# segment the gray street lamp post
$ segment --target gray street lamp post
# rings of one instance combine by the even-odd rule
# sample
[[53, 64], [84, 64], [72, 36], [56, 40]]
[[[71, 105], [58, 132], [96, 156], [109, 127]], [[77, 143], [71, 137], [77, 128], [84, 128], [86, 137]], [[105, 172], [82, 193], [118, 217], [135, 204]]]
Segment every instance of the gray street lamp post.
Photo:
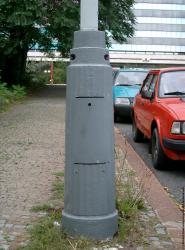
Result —
[[80, 236], [91, 239], [103, 239], [112, 238], [117, 231], [117, 212], [115, 206], [115, 185], [114, 152], [113, 115], [112, 88], [112, 71], [109, 61], [109, 53], [105, 46], [105, 33], [98, 30], [98, 0], [81, 0], [81, 30], [74, 33], [74, 46], [70, 53], [72, 58], [68, 67], [67, 76], [66, 139], [65, 187], [64, 204], [64, 209], [62, 212], [62, 226], [69, 236]]

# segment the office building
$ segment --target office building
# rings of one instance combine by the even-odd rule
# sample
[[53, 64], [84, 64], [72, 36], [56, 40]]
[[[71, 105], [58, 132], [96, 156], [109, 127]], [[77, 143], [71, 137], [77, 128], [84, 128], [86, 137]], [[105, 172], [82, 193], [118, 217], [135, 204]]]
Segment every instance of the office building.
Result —
[[165, 53], [185, 54], [185, 0], [135, 0], [134, 11], [136, 18], [135, 34], [134, 34], [133, 38], [129, 39], [127, 44], [113, 44], [112, 49], [110, 50], [115, 50], [128, 52], [135, 52], [137, 53], [142, 52]]

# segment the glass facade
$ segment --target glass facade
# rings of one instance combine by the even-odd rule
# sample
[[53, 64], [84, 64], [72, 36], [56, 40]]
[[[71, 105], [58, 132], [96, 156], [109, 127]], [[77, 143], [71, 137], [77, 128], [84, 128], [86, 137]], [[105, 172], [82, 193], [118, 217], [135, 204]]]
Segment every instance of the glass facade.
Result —
[[135, 52], [144, 52], [177, 53], [185, 53], [185, 44], [184, 40], [185, 36], [185, 1], [183, 0], [136, 0], [133, 11], [134, 11], [136, 17], [136, 21], [135, 32], [134, 37], [128, 40], [127, 44], [119, 45], [121, 44], [113, 44], [112, 50], [117, 50]]

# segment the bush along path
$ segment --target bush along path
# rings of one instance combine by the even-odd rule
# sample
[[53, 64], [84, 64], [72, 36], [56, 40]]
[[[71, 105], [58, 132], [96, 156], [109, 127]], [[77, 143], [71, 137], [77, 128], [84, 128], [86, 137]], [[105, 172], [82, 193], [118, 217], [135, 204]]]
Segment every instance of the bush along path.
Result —
[[65, 108], [64, 87], [56, 86], [48, 86], [37, 96], [31, 98], [22, 104], [16, 106], [6, 113], [0, 114], [0, 201], [0, 249], [35, 250], [96, 249], [135, 249], [139, 250], [146, 249], [175, 249], [164, 227], [160, 222], [152, 209], [143, 198], [143, 194], [142, 183], [138, 183], [135, 174], [126, 161], [123, 152], [117, 147], [115, 148], [116, 166], [116, 192], [117, 194], [116, 203], [119, 215], [119, 232], [112, 240], [104, 242], [89, 241], [82, 239], [70, 239], [61, 229], [61, 212], [63, 205], [64, 179], [64, 126]]
[[10, 105], [10, 104], [21, 101], [25, 98], [26, 94], [26, 88], [18, 85], [14, 85], [10, 88], [8, 88], [6, 84], [0, 82], [0, 112], [5, 111]]

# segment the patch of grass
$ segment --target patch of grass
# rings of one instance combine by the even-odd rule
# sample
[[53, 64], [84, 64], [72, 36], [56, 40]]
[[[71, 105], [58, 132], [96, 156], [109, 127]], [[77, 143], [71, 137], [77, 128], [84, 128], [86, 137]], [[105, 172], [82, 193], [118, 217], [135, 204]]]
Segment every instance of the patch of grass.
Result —
[[64, 172], [58, 172], [54, 174], [56, 176], [56, 180], [54, 181], [52, 186], [54, 187], [52, 187], [53, 193], [53, 198], [63, 200], [64, 198]]
[[[54, 174], [56, 177], [55, 181], [52, 184], [52, 191], [53, 191], [51, 199], [51, 203], [52, 203], [57, 200], [58, 201], [60, 201], [60, 205], [62, 200], [63, 202], [64, 196], [64, 172], [56, 172], [58, 173], [54, 173]], [[31, 210], [33, 212], [38, 212], [42, 211], [49, 212], [56, 210], [55, 209], [53, 206], [53, 205], [46, 204], [42, 204], [32, 207]], [[56, 209], [58, 209], [58, 205], [57, 207]], [[61, 209], [62, 211], [62, 208]]]
[[84, 249], [86, 250], [96, 245], [98, 246], [102, 246], [104, 242], [100, 242], [88, 241], [89, 240], [78, 238], [80, 239], [74, 239], [67, 237], [66, 233], [62, 230], [60, 226], [55, 226], [57, 221], [60, 225], [61, 223], [61, 211], [53, 211], [49, 212], [48, 216], [41, 219], [40, 222], [36, 224], [36, 225], [29, 229], [30, 237], [30, 241], [28, 245], [22, 247], [18, 247], [17, 250], [69, 250], [73, 249], [78, 250]]
[[41, 204], [43, 205], [38, 205], [31, 208], [31, 212], [43, 212], [41, 211], [45, 212], [48, 212], [51, 208], [51, 206], [47, 204]]
[[4, 241], [5, 240], [8, 242], [10, 242], [10, 236], [6, 234], [7, 235], [4, 235], [3, 239], [4, 237]]
[[64, 183], [63, 183], [59, 180], [57, 180], [53, 185], [53, 193], [54, 191], [53, 195], [54, 197], [59, 199], [63, 199], [64, 195]]
[[64, 172], [58, 172], [54, 174], [56, 177], [64, 177]]
[[10, 155], [6, 152], [4, 152], [0, 151], [0, 160], [2, 160], [7, 161], [11, 159]]
[[141, 226], [139, 218], [139, 214], [141, 210], [145, 210], [145, 205], [143, 197], [144, 193], [143, 187], [143, 183], [136, 184], [136, 178], [135, 174], [128, 166], [126, 161], [126, 157], [120, 149], [116, 149], [116, 179], [116, 205], [118, 212], [118, 222], [119, 230], [118, 232], [120, 240], [125, 243], [131, 244], [134, 242], [142, 241], [142, 233], [140, 229]]

